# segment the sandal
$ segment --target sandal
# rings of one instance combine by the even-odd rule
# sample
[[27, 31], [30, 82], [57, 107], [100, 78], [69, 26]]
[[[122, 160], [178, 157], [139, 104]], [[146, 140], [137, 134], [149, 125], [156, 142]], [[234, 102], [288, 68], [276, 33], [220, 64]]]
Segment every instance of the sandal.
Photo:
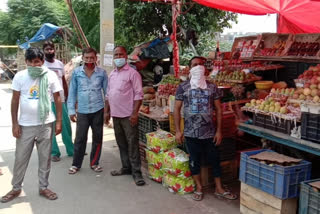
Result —
[[131, 175], [132, 174], [131, 170], [121, 168], [120, 170], [114, 170], [109, 173], [113, 176]]
[[60, 157], [56, 156], [52, 156], [51, 161], [54, 162], [59, 162], [61, 160]]
[[56, 200], [58, 198], [56, 193], [55, 193], [48, 189], [43, 189], [45, 190], [41, 190], [39, 191], [39, 195], [40, 195], [44, 197], [49, 200]]
[[192, 199], [196, 201], [201, 201], [202, 200], [204, 196], [203, 192], [200, 192], [194, 191], [194, 194], [192, 195]]
[[21, 190], [16, 191], [12, 190], [11, 191], [6, 194], [6, 195], [1, 198], [1, 202], [4, 203], [8, 202], [14, 199], [20, 195], [21, 191]]
[[221, 193], [215, 192], [214, 194], [219, 197], [221, 197], [229, 200], [233, 200], [237, 199], [237, 195], [235, 195], [228, 191], [227, 191], [223, 193]]
[[92, 168], [91, 169], [96, 172], [102, 172], [103, 170], [104, 169], [100, 166], [98, 165], [94, 165], [90, 167]]
[[68, 173], [71, 174], [75, 174], [81, 169], [76, 167], [77, 166], [73, 166], [69, 168]]

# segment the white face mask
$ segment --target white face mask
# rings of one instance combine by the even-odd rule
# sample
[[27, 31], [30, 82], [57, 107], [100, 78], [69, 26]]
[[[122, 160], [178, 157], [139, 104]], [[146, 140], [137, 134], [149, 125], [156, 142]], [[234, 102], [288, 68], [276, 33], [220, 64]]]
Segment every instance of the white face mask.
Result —
[[203, 65], [199, 65], [194, 67], [190, 70], [191, 80], [190, 78], [191, 89], [202, 88], [200, 89], [205, 89], [207, 88], [206, 79], [204, 73], [205, 75], [205, 67]]
[[124, 58], [117, 58], [119, 59], [114, 59], [114, 64], [115, 64], [117, 68], [119, 68], [125, 65], [126, 63], [126, 59]]

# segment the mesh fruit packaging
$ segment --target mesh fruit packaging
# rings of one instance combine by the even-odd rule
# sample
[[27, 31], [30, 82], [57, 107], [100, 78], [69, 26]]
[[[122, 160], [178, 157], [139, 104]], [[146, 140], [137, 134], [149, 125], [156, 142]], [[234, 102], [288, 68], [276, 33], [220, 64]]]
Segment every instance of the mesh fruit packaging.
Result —
[[148, 164], [148, 165], [152, 165], [153, 167], [157, 169], [161, 169], [163, 161], [163, 154], [165, 153], [155, 153], [147, 149], [145, 149], [146, 153], [146, 157]]
[[191, 172], [189, 166], [189, 158], [187, 154], [183, 151], [177, 148], [168, 151], [164, 153], [163, 158], [163, 162], [162, 167], [163, 165], [163, 170], [167, 172], [169, 174], [178, 177], [186, 178], [191, 176]]
[[152, 165], [148, 165], [149, 178], [159, 183], [162, 183], [163, 177], [163, 171], [161, 169], [157, 169], [153, 166]]
[[156, 153], [165, 152], [173, 148], [177, 148], [177, 144], [175, 140], [175, 136], [170, 133], [160, 129], [155, 132], [148, 133], [146, 134], [147, 142], [147, 148], [151, 151], [155, 152]]
[[195, 188], [195, 184], [192, 178], [191, 177], [185, 178], [181, 178], [165, 173], [163, 176], [163, 186], [164, 186], [168, 188], [170, 192], [174, 192], [182, 195], [185, 194], [194, 192]]

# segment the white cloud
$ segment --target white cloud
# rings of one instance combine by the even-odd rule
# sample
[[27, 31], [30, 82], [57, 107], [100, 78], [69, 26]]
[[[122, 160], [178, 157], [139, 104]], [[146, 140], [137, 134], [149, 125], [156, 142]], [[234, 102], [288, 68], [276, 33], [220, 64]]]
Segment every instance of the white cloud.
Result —
[[0, 10], [3, 11], [7, 11], [8, 10], [7, 3], [8, 0], [0, 0]]
[[224, 33], [235, 32], [276, 32], [276, 21], [277, 15], [275, 14], [260, 16], [247, 15], [239, 14], [238, 17], [238, 24], [234, 23], [232, 23], [232, 28], [228, 29], [224, 29]]

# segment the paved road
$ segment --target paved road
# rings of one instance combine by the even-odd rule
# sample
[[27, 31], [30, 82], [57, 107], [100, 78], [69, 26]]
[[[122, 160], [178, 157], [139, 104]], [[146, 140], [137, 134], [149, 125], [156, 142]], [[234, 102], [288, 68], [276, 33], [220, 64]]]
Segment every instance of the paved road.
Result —
[[[56, 163], [52, 163], [52, 168], [50, 176], [50, 188], [57, 192], [59, 199], [55, 201], [50, 201], [38, 196], [38, 186], [37, 173], [38, 161], [36, 149], [33, 152], [25, 178], [24, 183], [23, 192], [21, 196], [13, 201], [5, 204], [0, 204], [0, 214], [58, 214], [56, 213], [81, 214], [89, 213], [96, 214], [167, 214], [203, 214], [207, 213], [218, 214], [232, 214], [239, 213], [239, 201], [231, 202], [217, 199], [211, 194], [206, 194], [204, 200], [200, 202], [196, 202], [192, 200], [190, 195], [182, 196], [176, 195], [169, 192], [161, 185], [147, 179], [147, 185], [143, 187], [137, 187], [134, 183], [131, 176], [113, 177], [109, 175], [110, 170], [120, 168], [120, 163], [118, 150], [114, 138], [113, 129], [104, 128], [104, 142], [101, 160], [101, 164], [104, 168], [103, 172], [99, 174], [94, 173], [89, 167], [88, 155], [85, 159], [83, 167], [79, 173], [75, 175], [68, 175], [67, 170], [70, 166], [72, 159], [66, 156], [65, 149], [61, 142], [61, 136], [58, 137], [59, 144], [62, 154], [62, 160]], [[10, 84], [0, 83], [0, 134], [1, 138], [0, 149], [0, 167], [4, 173], [0, 178], [0, 195], [3, 195], [11, 189], [10, 181], [11, 182], [14, 159], [15, 140], [12, 136], [11, 131], [10, 104], [11, 95]], [[90, 151], [91, 143], [91, 136], [89, 139], [87, 151]], [[73, 134], [76, 128], [73, 123]]]

